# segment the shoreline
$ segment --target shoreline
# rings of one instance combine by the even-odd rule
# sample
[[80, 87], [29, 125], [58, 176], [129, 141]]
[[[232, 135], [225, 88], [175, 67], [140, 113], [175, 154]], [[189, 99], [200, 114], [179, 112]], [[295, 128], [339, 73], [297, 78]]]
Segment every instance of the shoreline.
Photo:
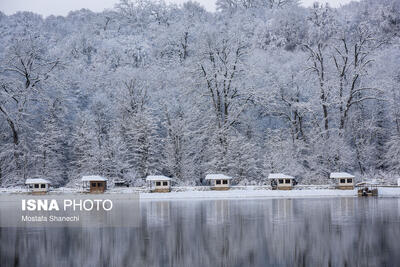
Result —
[[[221, 191], [209, 190], [204, 187], [199, 188], [189, 187], [181, 187], [168, 193], [151, 193], [141, 188], [117, 188], [111, 189], [100, 195], [105, 196], [115, 197], [119, 195], [138, 194], [140, 200], [146, 201], [157, 200], [199, 200], [203, 199], [208, 200], [219, 199], [259, 199], [296, 198], [314, 198], [337, 197], [357, 197], [357, 189], [347, 190], [341, 190], [329, 188], [326, 186], [319, 186], [315, 188], [295, 188], [292, 190], [273, 190], [263, 187], [255, 187], [248, 187], [232, 188], [231, 190]], [[67, 188], [61, 188], [50, 192], [43, 196], [77, 195], [82, 196], [86, 195], [95, 196], [95, 194], [82, 193], [79, 189]], [[380, 187], [378, 190], [378, 197], [400, 197], [400, 187]], [[28, 195], [27, 190], [15, 189], [0, 188], [0, 195]]]
[[[155, 200], [202, 200], [200, 199], [210, 200], [217, 199], [215, 200], [228, 199], [232, 200], [235, 199], [253, 199], [296, 198], [313, 198], [336, 197], [353, 197], [357, 196], [357, 191], [353, 190], [318, 189], [312, 189], [310, 190], [305, 189], [301, 190], [238, 190], [216, 191], [187, 191], [181, 192], [159, 193], [140, 193], [140, 200], [148, 201]], [[399, 191], [399, 197], [400, 195], [400, 189]]]

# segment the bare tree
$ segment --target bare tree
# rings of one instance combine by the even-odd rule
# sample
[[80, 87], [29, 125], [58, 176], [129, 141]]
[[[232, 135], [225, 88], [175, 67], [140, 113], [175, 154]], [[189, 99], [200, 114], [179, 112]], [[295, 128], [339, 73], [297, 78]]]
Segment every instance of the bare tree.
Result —
[[344, 34], [333, 47], [333, 54], [332, 56], [335, 67], [338, 80], [339, 115], [339, 129], [343, 130], [348, 117], [350, 108], [357, 103], [362, 103], [363, 101], [378, 98], [372, 93], [378, 89], [362, 84], [362, 78], [367, 76], [367, 70], [373, 62], [371, 55], [375, 49], [379, 46], [372, 34], [365, 25], [360, 25], [354, 33], [354, 37], [352, 38]]
[[[11, 131], [15, 150], [14, 156], [18, 165], [19, 152], [17, 152], [20, 141], [20, 132], [28, 113], [26, 109], [30, 102], [38, 100], [41, 87], [50, 76], [53, 71], [61, 62], [57, 59], [50, 58], [45, 51], [45, 47], [40, 37], [36, 35], [30, 35], [23, 38], [14, 39], [12, 44], [8, 50], [7, 56], [0, 67], [0, 87], [2, 99], [0, 102], [0, 113], [6, 121]], [[18, 170], [22, 166], [17, 166]]]
[[240, 88], [241, 84], [238, 82], [243, 71], [244, 65], [243, 59], [247, 47], [238, 40], [234, 38], [216, 38], [216, 36], [210, 36], [206, 43], [205, 49], [202, 54], [202, 59], [199, 65], [200, 73], [206, 89], [205, 96], [210, 100], [215, 119], [215, 124], [219, 134], [219, 142], [222, 147], [225, 155], [228, 148], [227, 133], [231, 127], [237, 123], [240, 116], [252, 96], [244, 92], [244, 88]]

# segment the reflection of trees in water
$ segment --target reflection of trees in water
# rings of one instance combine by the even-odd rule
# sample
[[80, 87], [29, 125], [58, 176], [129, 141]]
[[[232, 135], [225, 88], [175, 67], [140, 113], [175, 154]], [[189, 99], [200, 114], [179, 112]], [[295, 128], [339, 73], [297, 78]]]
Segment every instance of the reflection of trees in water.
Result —
[[0, 230], [0, 266], [178, 266], [346, 266], [395, 266], [400, 260], [397, 252], [400, 250], [399, 203], [397, 199], [353, 198], [341, 198], [337, 199], [249, 200], [187, 201], [165, 202], [146, 202], [141, 205], [142, 220], [140, 228], [50, 228], [42, 229], [4, 228]]
[[133, 233], [127, 228], [114, 229], [110, 228], [61, 228], [47, 227], [49, 228], [32, 228], [28, 229], [22, 228], [2, 228], [0, 231], [0, 249], [2, 257], [0, 257], [0, 266], [57, 266], [129, 266], [126, 256], [130, 254], [129, 246], [134, 245]]

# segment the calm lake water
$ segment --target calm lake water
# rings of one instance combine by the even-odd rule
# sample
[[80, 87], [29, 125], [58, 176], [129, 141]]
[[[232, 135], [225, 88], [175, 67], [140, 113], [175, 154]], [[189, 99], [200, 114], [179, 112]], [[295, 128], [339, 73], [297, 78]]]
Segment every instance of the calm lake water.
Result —
[[103, 228], [54, 227], [40, 228], [0, 228], [0, 266], [53, 266], [177, 266], [362, 266], [400, 266], [400, 198], [332, 198], [328, 199], [272, 199], [238, 200], [154, 201], [140, 203], [140, 227], [115, 228], [111, 227]]

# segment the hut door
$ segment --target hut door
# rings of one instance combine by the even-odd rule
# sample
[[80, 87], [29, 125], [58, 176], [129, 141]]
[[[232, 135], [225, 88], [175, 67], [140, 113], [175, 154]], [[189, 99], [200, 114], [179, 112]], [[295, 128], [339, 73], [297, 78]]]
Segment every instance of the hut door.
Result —
[[105, 190], [105, 182], [99, 182], [98, 181], [97, 186], [99, 192], [104, 192]]

